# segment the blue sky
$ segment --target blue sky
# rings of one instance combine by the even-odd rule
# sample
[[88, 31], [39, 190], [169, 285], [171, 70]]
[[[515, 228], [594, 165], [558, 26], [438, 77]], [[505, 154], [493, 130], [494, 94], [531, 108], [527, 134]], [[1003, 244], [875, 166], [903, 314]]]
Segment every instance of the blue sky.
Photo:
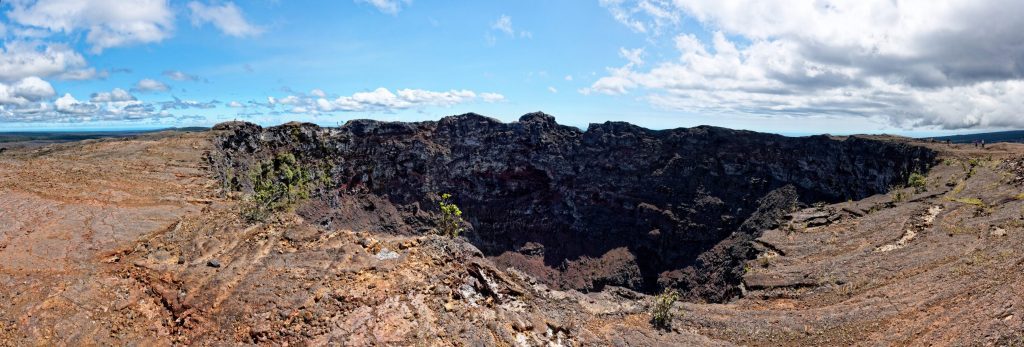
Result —
[[[687, 127], [704, 124], [791, 134], [897, 133], [923, 135], [1020, 127], [1024, 122], [1018, 114], [1023, 94], [1022, 69], [1021, 24], [1003, 13], [1015, 3], [952, 1], [950, 8], [936, 9], [921, 1], [898, 6], [886, 1], [865, 1], [865, 5], [771, 1], [750, 5], [738, 1], [660, 0], [532, 1], [437, 1], [411, 0], [297, 1], [17, 0], [2, 4], [4, 48], [0, 60], [0, 112], [0, 130], [155, 128], [171, 126], [207, 126], [226, 120], [241, 119], [269, 125], [295, 120], [334, 125], [358, 118], [412, 121], [476, 111], [508, 122], [537, 109], [554, 115], [563, 124], [585, 127], [589, 123], [618, 120], [653, 128]], [[969, 63], [968, 59], [989, 54], [1006, 59]], [[831, 27], [869, 27], [876, 28], [857, 34]], [[978, 44], [975, 31], [983, 30], [992, 42]], [[948, 51], [925, 48], [924, 43], [953, 46]], [[978, 50], [965, 58], [955, 49]], [[946, 29], [929, 21], [951, 24]]]

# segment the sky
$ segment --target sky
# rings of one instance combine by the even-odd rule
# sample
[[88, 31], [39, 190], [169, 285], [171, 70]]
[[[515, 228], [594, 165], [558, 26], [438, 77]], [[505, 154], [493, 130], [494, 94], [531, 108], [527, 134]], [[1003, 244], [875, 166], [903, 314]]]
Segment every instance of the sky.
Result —
[[472, 112], [511, 122], [534, 110], [553, 114], [560, 123], [580, 127], [607, 121], [625, 121], [656, 129], [710, 125], [788, 134], [890, 133], [923, 136], [1024, 128], [1024, 13], [1024, 0], [847, 0], [569, 0], [465, 1], [443, 0], [230, 1], [208, 0], [0, 0], [0, 131], [138, 129], [210, 125], [234, 119], [269, 125], [301, 120], [332, 127], [353, 119], [416, 121]]

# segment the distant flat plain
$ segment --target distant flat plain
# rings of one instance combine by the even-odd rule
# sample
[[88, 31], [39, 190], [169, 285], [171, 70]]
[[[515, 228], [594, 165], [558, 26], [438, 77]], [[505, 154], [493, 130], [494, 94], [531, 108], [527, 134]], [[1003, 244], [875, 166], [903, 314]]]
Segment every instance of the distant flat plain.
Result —
[[165, 131], [189, 132], [204, 131], [209, 128], [197, 127], [189, 127], [187, 128], [176, 128], [149, 130], [93, 131], [44, 131], [22, 132], [0, 132], [0, 148], [27, 147], [34, 147], [49, 144], [79, 141], [91, 139], [112, 138], [121, 138], [148, 134]]

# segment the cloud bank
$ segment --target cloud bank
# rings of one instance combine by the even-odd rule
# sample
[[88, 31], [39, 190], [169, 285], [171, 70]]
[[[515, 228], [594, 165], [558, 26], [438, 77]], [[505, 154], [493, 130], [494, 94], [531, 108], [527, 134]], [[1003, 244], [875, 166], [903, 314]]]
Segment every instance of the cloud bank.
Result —
[[[447, 107], [474, 102], [494, 103], [504, 101], [505, 96], [495, 93], [479, 93], [469, 90], [432, 91], [419, 89], [399, 89], [394, 92], [386, 88], [381, 87], [369, 92], [360, 92], [345, 96], [330, 97], [320, 89], [315, 89], [308, 94], [301, 93], [286, 96], [281, 98], [269, 97], [266, 103], [261, 105], [270, 108], [276, 108], [281, 107], [284, 111], [292, 113], [311, 114], [342, 112], [379, 112], [388, 113], [403, 110], [430, 107]], [[243, 107], [237, 103], [231, 103], [231, 107]]]
[[166, 0], [16, 0], [8, 1], [12, 8], [7, 14], [8, 19], [20, 25], [56, 33], [72, 34], [79, 31], [86, 33], [86, 42], [90, 44], [94, 53], [98, 53], [108, 48], [132, 44], [158, 42], [170, 37], [174, 27], [174, 13]]
[[[649, 36], [652, 40], [671, 39], [676, 52], [675, 58], [641, 65], [640, 53], [622, 48], [625, 66], [608, 69], [608, 74], [580, 92], [618, 95], [634, 93], [659, 108], [706, 113], [772, 115], [834, 115], [878, 118], [900, 127], [937, 127], [942, 129], [1024, 127], [1024, 24], [1018, 17], [1024, 10], [1024, 2], [1010, 0], [996, 1], [955, 0], [940, 2], [916, 0], [894, 2], [889, 0], [795, 2], [780, 0], [749, 1], [730, 0], [600, 0], [614, 18], [633, 31]], [[705, 42], [692, 33], [682, 32], [682, 21], [693, 20], [711, 31], [711, 38]]]

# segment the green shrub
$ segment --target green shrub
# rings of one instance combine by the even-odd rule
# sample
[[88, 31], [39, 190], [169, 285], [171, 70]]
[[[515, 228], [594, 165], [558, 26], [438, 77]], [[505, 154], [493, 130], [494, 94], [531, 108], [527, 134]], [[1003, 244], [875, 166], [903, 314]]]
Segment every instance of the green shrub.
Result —
[[916, 193], [922, 192], [926, 190], [927, 179], [924, 175], [915, 172], [909, 176], [907, 186], [914, 188]]
[[667, 329], [671, 327], [671, 323], [674, 317], [672, 310], [674, 304], [679, 298], [679, 293], [671, 289], [666, 289], [665, 291], [655, 297], [655, 301], [651, 314], [652, 315], [651, 322], [656, 328]]
[[311, 177], [310, 173], [298, 164], [295, 157], [290, 153], [283, 153], [270, 160], [264, 161], [250, 171], [250, 177], [253, 187], [253, 194], [249, 196], [247, 204], [242, 212], [249, 221], [262, 221], [276, 212], [289, 210], [298, 202], [309, 197]]
[[458, 237], [464, 230], [463, 226], [465, 222], [462, 218], [462, 212], [458, 206], [451, 201], [451, 194], [446, 193], [441, 195], [441, 200], [439, 201], [439, 205], [441, 212], [440, 220], [438, 222], [438, 230], [440, 234], [452, 238]]

